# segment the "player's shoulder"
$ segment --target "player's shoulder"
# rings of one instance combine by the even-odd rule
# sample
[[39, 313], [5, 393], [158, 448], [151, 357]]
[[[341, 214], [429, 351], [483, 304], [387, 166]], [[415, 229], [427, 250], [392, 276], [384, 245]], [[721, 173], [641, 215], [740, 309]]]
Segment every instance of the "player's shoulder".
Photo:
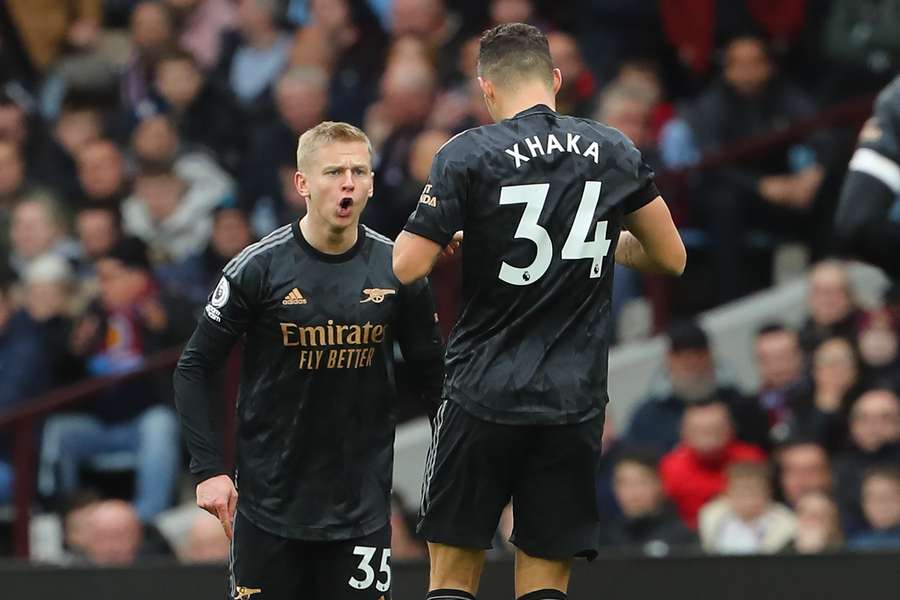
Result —
[[435, 160], [447, 163], [462, 163], [476, 159], [485, 151], [484, 143], [491, 138], [485, 131], [486, 126], [480, 126], [461, 131], [453, 136], [440, 147], [435, 154]]
[[611, 126], [589, 118], [564, 115], [561, 117], [564, 121], [572, 124], [573, 128], [592, 134], [598, 138], [612, 145], [619, 145], [624, 149], [630, 151], [637, 150], [632, 140], [619, 130]]
[[292, 223], [276, 229], [256, 242], [247, 246], [224, 267], [223, 274], [231, 280], [238, 278], [244, 273], [249, 265], [265, 260], [270, 260], [273, 254], [283, 251], [292, 240], [293, 236]]
[[379, 233], [373, 229], [365, 225], [361, 225], [362, 233], [366, 238], [367, 243], [380, 250], [392, 253], [394, 242], [389, 238]]

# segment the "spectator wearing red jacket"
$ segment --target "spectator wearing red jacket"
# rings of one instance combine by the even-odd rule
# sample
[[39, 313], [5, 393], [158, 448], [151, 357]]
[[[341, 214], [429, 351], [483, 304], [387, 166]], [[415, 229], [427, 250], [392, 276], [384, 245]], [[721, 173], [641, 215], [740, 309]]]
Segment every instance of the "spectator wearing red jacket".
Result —
[[727, 404], [715, 400], [687, 406], [682, 419], [680, 443], [662, 459], [660, 467], [664, 489], [677, 508], [679, 515], [689, 527], [696, 528], [698, 512], [705, 503], [722, 492], [726, 485], [725, 473], [728, 466], [736, 462], [765, 460], [765, 453], [756, 446], [737, 441], [734, 436], [734, 430]]

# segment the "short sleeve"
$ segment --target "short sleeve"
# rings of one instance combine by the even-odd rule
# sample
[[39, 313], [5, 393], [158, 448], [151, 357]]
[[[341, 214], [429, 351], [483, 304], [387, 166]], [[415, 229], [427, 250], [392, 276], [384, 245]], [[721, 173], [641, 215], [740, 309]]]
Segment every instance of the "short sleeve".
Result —
[[442, 246], [447, 245], [456, 232], [464, 228], [467, 177], [464, 164], [449, 157], [453, 146], [445, 146], [434, 158], [428, 180], [420, 196], [416, 209], [408, 219], [405, 230], [431, 240]]
[[623, 206], [625, 214], [636, 211], [649, 203], [661, 194], [654, 182], [654, 172], [641, 158], [637, 172], [637, 190], [624, 199]]

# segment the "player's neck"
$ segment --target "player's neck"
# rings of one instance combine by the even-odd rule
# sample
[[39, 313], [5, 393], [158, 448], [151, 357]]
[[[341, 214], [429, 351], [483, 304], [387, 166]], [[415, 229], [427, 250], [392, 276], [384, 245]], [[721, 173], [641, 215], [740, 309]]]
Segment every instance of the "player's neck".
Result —
[[299, 221], [300, 231], [307, 243], [315, 249], [325, 254], [339, 255], [351, 250], [358, 241], [358, 225], [354, 224], [353, 226], [338, 230], [330, 228], [326, 223], [316, 223], [308, 214]]
[[498, 120], [508, 119], [523, 111], [540, 104], [546, 105], [555, 111], [556, 107], [555, 95], [547, 91], [543, 85], [537, 84], [532, 87], [523, 89], [500, 102], [497, 103], [497, 113]]

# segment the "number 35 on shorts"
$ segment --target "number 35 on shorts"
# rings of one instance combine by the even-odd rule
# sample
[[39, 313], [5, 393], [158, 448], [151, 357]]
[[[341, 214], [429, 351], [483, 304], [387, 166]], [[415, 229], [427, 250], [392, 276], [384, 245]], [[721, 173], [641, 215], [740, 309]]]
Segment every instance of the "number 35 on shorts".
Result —
[[[348, 582], [351, 587], [358, 590], [364, 590], [374, 586], [378, 592], [386, 592], [390, 589], [391, 581], [391, 569], [389, 560], [391, 552], [390, 548], [379, 548], [364, 546], [356, 546], [352, 553], [361, 557], [356, 568], [358, 572], [351, 577]], [[381, 554], [377, 575], [374, 566], [376, 562], [376, 555], [380, 549]]]

